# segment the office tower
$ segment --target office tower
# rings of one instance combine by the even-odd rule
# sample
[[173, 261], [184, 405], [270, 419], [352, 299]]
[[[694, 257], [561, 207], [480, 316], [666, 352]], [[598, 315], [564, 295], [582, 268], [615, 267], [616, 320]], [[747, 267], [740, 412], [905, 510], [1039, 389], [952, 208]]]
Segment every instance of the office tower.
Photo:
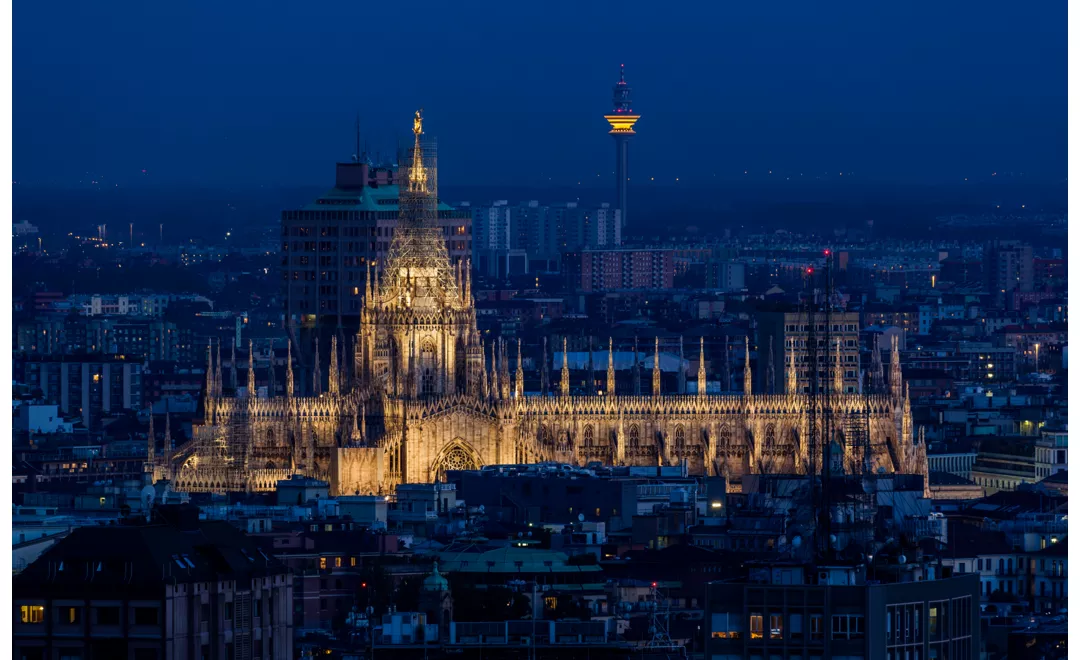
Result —
[[[372, 165], [365, 154], [361, 154], [357, 161], [337, 164], [335, 186], [303, 209], [282, 211], [281, 223], [283, 287], [285, 315], [288, 322], [303, 327], [330, 325], [355, 328], [359, 320], [366, 270], [369, 266], [382, 267], [399, 221], [399, 170], [396, 164]], [[456, 264], [472, 257], [470, 211], [455, 209], [444, 203], [437, 202], [437, 221], [452, 262]]]

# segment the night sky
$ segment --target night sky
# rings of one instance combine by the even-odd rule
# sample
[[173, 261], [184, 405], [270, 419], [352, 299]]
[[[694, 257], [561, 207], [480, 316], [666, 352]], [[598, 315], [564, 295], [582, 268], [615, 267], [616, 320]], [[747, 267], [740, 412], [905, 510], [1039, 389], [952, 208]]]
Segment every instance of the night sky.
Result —
[[1060, 181], [1066, 177], [1067, 7], [1065, 0], [909, 2], [534, 2], [245, 2], [220, 0], [55, 2], [21, 1], [14, 6], [14, 179], [30, 185], [136, 185], [271, 186], [331, 184], [333, 162], [353, 154], [355, 112], [372, 152], [392, 153], [398, 137], [407, 138], [412, 110], [424, 106], [429, 134], [438, 138], [442, 183], [508, 185], [610, 183], [613, 148], [604, 120], [620, 63], [625, 63], [640, 120], [631, 148], [631, 175], [692, 183], [774, 171], [776, 177], [845, 173], [875, 181], [950, 182], [1023, 172], [1028, 180]]

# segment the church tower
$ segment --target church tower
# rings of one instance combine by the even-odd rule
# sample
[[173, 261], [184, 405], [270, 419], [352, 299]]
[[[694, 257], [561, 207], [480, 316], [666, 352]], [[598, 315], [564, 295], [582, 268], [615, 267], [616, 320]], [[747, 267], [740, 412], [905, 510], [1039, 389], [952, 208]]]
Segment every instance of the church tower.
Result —
[[482, 356], [475, 321], [475, 312], [469, 292], [470, 278], [466, 270], [464, 281], [458, 276], [450, 259], [437, 217], [437, 173], [435, 144], [424, 140], [422, 110], [414, 115], [414, 142], [399, 189], [399, 221], [382, 268], [376, 270], [372, 286], [361, 313], [360, 355], [356, 362], [364, 372], [360, 383], [368, 384], [392, 397], [417, 398], [451, 395], [464, 391], [477, 396]]

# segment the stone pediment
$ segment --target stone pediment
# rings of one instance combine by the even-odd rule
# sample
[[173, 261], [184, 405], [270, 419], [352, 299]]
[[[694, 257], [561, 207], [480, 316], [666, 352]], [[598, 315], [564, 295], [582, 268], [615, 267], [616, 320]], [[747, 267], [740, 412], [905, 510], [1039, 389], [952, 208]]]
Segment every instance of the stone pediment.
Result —
[[443, 398], [424, 404], [416, 412], [416, 417], [422, 420], [434, 420], [446, 417], [459, 415], [476, 419], [482, 419], [494, 422], [499, 418], [497, 407], [489, 402], [473, 397], [459, 395], [454, 397]]

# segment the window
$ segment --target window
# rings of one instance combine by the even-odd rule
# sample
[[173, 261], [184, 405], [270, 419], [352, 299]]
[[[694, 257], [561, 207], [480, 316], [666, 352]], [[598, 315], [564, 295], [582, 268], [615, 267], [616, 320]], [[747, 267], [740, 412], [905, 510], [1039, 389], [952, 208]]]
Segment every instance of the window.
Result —
[[21, 622], [25, 624], [36, 624], [43, 623], [44, 619], [44, 606], [38, 605], [24, 605], [20, 607]]
[[864, 618], [862, 614], [844, 614], [833, 616], [833, 623], [832, 627], [833, 639], [858, 639], [863, 637], [864, 633], [863, 620]]
[[770, 639], [783, 639], [783, 616], [779, 614], [772, 614], [770, 617]]
[[790, 639], [795, 640], [801, 640], [803, 637], [803, 614], [799, 613], [793, 613], [789, 615], [789, 627], [788, 634]]
[[742, 624], [741, 615], [737, 613], [712, 614], [712, 624], [711, 637], [722, 639], [741, 639], [742, 635]]
[[133, 617], [135, 625], [158, 625], [158, 608], [154, 607], [135, 607]]
[[326, 569], [327, 567], [327, 562], [325, 557], [320, 557], [319, 560], [319, 568], [322, 569]]
[[759, 639], [763, 638], [763, 616], [759, 613], [751, 613], [750, 618], [750, 635], [751, 639]]
[[350, 560], [350, 565], [351, 567], [355, 567], [357, 562], [356, 561], [356, 557], [351, 557]]
[[824, 637], [823, 614], [810, 614], [810, 636], [811, 640], [822, 640]]
[[262, 600], [256, 597], [253, 601], [253, 616], [257, 618], [257, 617], [261, 617], [262, 609]]
[[97, 618], [96, 623], [99, 625], [120, 625], [120, 608], [117, 606], [96, 607], [96, 614]]
[[335, 557], [335, 567], [338, 568], [342, 567], [342, 558], [340, 557]]
[[66, 625], [77, 624], [81, 623], [82, 619], [82, 608], [74, 606], [66, 606], [58, 609], [58, 623]]
[[201, 612], [200, 621], [204, 622], [208, 622], [210, 618], [210, 605], [205, 603], [201, 605]]
[[229, 602], [225, 602], [223, 607], [225, 620], [231, 620], [233, 615], [233, 603]]

